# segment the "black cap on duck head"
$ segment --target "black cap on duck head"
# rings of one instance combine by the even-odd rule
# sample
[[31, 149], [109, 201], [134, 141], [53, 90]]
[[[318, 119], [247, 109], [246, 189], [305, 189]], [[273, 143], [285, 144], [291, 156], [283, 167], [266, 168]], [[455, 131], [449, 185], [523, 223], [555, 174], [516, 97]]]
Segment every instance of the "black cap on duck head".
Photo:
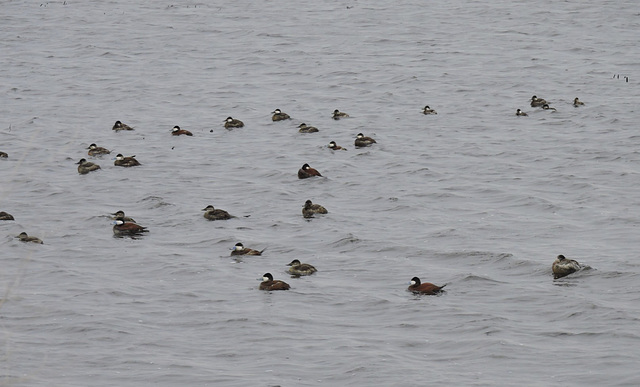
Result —
[[233, 121], [233, 119], [230, 115], [229, 117], [227, 117], [225, 121]]
[[294, 260], [290, 262], [287, 266], [291, 266], [298, 265], [301, 263], [298, 259], [294, 259]]
[[566, 259], [564, 255], [559, 255], [558, 254], [557, 259], [561, 260]]
[[411, 279], [411, 283], [415, 284], [416, 285], [420, 285], [421, 283], [420, 279], [418, 277], [414, 277]]
[[87, 159], [83, 158], [79, 160], [76, 164], [81, 164], [87, 161], [85, 160]]
[[93, 143], [92, 144], [91, 143], [87, 149], [91, 149], [97, 147], [97, 144]]
[[311, 167], [310, 168], [309, 164], [305, 163], [302, 167], [303, 170], [310, 169]]
[[263, 281], [272, 281], [273, 279], [273, 277], [271, 273], [265, 273], [263, 276]]

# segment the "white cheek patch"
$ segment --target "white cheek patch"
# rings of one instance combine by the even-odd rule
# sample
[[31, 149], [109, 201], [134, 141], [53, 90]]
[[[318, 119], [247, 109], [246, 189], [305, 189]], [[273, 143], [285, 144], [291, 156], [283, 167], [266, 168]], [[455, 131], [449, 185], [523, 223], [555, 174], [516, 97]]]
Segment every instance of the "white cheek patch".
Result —
[[413, 285], [411, 286], [416, 285], [416, 282], [414, 281], [410, 281], [410, 285]]
[[262, 281], [264, 282], [269, 281], [269, 278], [267, 277], [262, 277]]

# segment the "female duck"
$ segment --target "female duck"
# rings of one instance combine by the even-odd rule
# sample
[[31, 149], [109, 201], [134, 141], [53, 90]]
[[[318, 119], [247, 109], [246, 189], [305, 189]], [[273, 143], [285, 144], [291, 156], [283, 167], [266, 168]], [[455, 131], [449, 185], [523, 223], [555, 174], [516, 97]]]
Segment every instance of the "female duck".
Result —
[[302, 133], [310, 133], [319, 132], [319, 130], [315, 127], [306, 125], [305, 123], [301, 123], [299, 126], [299, 132]]
[[289, 273], [296, 276], [301, 276], [310, 275], [318, 271], [314, 266], [305, 263], [301, 263], [298, 259], [294, 259], [294, 260], [286, 266], [291, 266], [288, 270]]
[[544, 104], [542, 107], [543, 110], [550, 110], [554, 112], [558, 110], [555, 108], [550, 107], [548, 104]]
[[531, 97], [531, 107], [540, 107], [548, 103], [546, 100], [539, 98], [535, 95]]
[[193, 136], [192, 132], [182, 129], [178, 126], [177, 125], [172, 128], [171, 134], [175, 136], [185, 135], [188, 136]]
[[145, 232], [148, 232], [147, 228], [139, 225], [135, 223], [127, 222], [119, 220], [114, 221], [113, 232], [115, 236], [134, 236], [139, 235]]
[[91, 162], [89, 162], [85, 159], [83, 158], [77, 163], [78, 165], [77, 169], [79, 174], [88, 174], [89, 172], [101, 169], [99, 165]]
[[2, 211], [0, 211], [0, 220], [14, 220], [14, 217], [10, 214], [6, 212]]
[[40, 244], [43, 244], [43, 241], [40, 239], [36, 237], [28, 236], [26, 232], [21, 232], [16, 238], [23, 242], [28, 242]]
[[259, 289], [268, 291], [279, 290], [289, 290], [290, 286], [286, 282], [279, 280], [273, 280], [273, 276], [269, 273], [264, 273], [261, 284], [259, 285]]
[[88, 150], [88, 155], [91, 156], [98, 156], [111, 153], [109, 152], [111, 151], [107, 149], [102, 147], [98, 147], [95, 143], [93, 143], [87, 148]]
[[290, 116], [279, 109], [275, 109], [272, 113], [273, 114], [272, 119], [272, 121], [280, 121], [288, 119], [290, 119]]
[[312, 218], [314, 214], [326, 214], [329, 212], [324, 207], [318, 204], [313, 204], [311, 200], [307, 200], [302, 210], [303, 217], [306, 218]]
[[309, 178], [315, 176], [323, 177], [322, 176], [316, 169], [312, 168], [307, 164], [305, 163], [298, 172], [298, 178], [301, 179]]
[[347, 149], [343, 147], [337, 145], [335, 141], [331, 141], [328, 145], [328, 147], [332, 150], [344, 150], [346, 151]]
[[125, 130], [129, 130], [127, 131], [133, 130], [135, 129], [125, 124], [120, 121], [116, 121], [112, 128], [112, 130], [118, 131]]
[[114, 164], [115, 166], [130, 167], [142, 165], [135, 159], [135, 155], [133, 156], [125, 157], [121, 154], [118, 154], [115, 159]]
[[418, 277], [413, 277], [410, 282], [410, 285], [407, 290], [416, 293], [424, 294], [429, 295], [435, 295], [443, 291], [442, 289], [446, 286], [446, 284], [442, 286], [438, 286], [431, 283], [422, 283]]
[[361, 133], [359, 133], [356, 138], [354, 143], [356, 147], [364, 147], [369, 146], [377, 142], [373, 139], [373, 138], [365, 136]]
[[434, 115], [438, 113], [433, 109], [426, 105], [423, 110], [423, 114], [428, 115]]
[[244, 127], [244, 123], [241, 121], [237, 119], [235, 119], [231, 117], [227, 117], [224, 124], [224, 127], [228, 129], [233, 128], [240, 128]]
[[136, 223], [136, 221], [132, 218], [125, 215], [124, 211], [120, 210], [112, 214], [113, 215], [112, 219], [117, 220], [121, 220], [125, 222], [129, 222]]
[[262, 252], [266, 250], [266, 248], [260, 251], [249, 248], [244, 247], [242, 243], [238, 243], [233, 247], [231, 252], [231, 256], [242, 255], [248, 255], [259, 256], [263, 253]]
[[201, 210], [206, 212], [203, 215], [206, 219], [214, 221], [217, 220], [227, 220], [236, 217], [231, 215], [226, 211], [221, 209], [217, 209], [212, 206], [213, 205], [209, 205], [203, 209]]
[[573, 103], [574, 107], [578, 107], [584, 105], [584, 102], [580, 101], [578, 97], [575, 98]]
[[516, 116], [528, 116], [528, 114], [522, 111], [520, 110], [522, 109], [517, 109], [516, 114]]
[[572, 260], [568, 259], [563, 255], [558, 255], [556, 260], [552, 263], [552, 270], [555, 279], [561, 278], [577, 271], [581, 269], [582, 267], [576, 260]]
[[333, 113], [332, 117], [334, 120], [338, 120], [342, 118], [348, 118], [349, 116], [350, 115], [344, 112], [341, 112], [337, 109], [335, 109]]

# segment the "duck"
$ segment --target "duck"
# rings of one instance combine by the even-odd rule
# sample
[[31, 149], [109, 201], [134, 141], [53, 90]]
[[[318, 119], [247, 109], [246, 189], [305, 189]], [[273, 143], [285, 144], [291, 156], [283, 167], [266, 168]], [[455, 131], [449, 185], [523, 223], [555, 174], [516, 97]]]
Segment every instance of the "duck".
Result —
[[531, 97], [531, 107], [540, 107], [548, 103], [546, 100], [539, 98], [535, 95]]
[[435, 295], [443, 291], [442, 289], [447, 285], [438, 286], [431, 283], [422, 283], [418, 277], [413, 277], [410, 282], [410, 285], [407, 290], [416, 293], [424, 294], [429, 295]]
[[354, 143], [356, 147], [364, 147], [369, 146], [377, 142], [373, 139], [373, 138], [365, 136], [361, 133], [359, 133], [356, 138]]
[[136, 221], [132, 218], [125, 215], [124, 211], [120, 210], [119, 210], [112, 214], [112, 219], [117, 220], [123, 220], [121, 221], [136, 223]]
[[301, 276], [310, 275], [318, 271], [312, 264], [301, 263], [298, 259], [295, 259], [290, 263], [286, 265], [291, 267], [288, 270], [289, 273], [296, 276]]
[[91, 156], [97, 156], [111, 153], [111, 151], [107, 149], [102, 147], [98, 147], [95, 143], [93, 143], [87, 148], [88, 150], [88, 155]]
[[8, 158], [8, 154], [5, 152], [1, 152], [0, 150], [0, 158]]
[[14, 220], [14, 217], [10, 214], [6, 212], [2, 211], [0, 211], [0, 220]]
[[249, 255], [260, 256], [266, 249], [260, 250], [260, 251], [249, 248], [244, 247], [242, 243], [236, 243], [231, 252], [231, 256], [240, 255]]
[[575, 98], [573, 103], [574, 107], [578, 107], [584, 105], [584, 102], [580, 101], [578, 97]]
[[172, 128], [171, 133], [172, 135], [177, 136], [184, 135], [189, 136], [193, 136], [192, 132], [182, 129], [178, 126], [177, 125]]
[[79, 160], [77, 169], [79, 174], [83, 175], [96, 170], [101, 169], [101, 167], [97, 164], [90, 162], [89, 162], [84, 158], [83, 158]]
[[423, 110], [423, 114], [428, 115], [434, 115], [438, 113], [433, 109], [426, 105]]
[[224, 127], [228, 129], [231, 128], [239, 128], [244, 127], [244, 123], [241, 121], [237, 119], [235, 119], [231, 117], [227, 117], [224, 124]]
[[207, 219], [212, 221], [217, 220], [227, 220], [233, 218], [235, 218], [235, 216], [231, 215], [226, 211], [221, 209], [217, 209], [212, 206], [213, 205], [209, 205], [203, 209], [201, 210], [205, 212], [203, 216]]
[[114, 164], [115, 166], [130, 167], [142, 165], [135, 159], [135, 155], [133, 156], [124, 157], [122, 154], [118, 154], [115, 159]]
[[554, 112], [558, 110], [557, 109], [549, 106], [548, 104], [544, 104], [542, 107], [543, 110], [550, 110]]
[[577, 271], [581, 269], [582, 267], [576, 260], [568, 259], [563, 255], [558, 255], [556, 260], [552, 263], [552, 270], [555, 279], [561, 278]]
[[317, 176], [322, 177], [322, 175], [315, 169], [310, 167], [309, 164], [305, 163], [298, 172], [298, 178], [300, 179], [311, 178], [309, 177]]
[[319, 132], [319, 130], [315, 127], [306, 125], [305, 123], [301, 123], [299, 126], [299, 132], [302, 133], [310, 133]]
[[528, 116], [528, 114], [522, 111], [520, 110], [522, 109], [517, 109], [516, 114], [516, 116]]
[[134, 130], [134, 128], [127, 125], [118, 120], [119, 121], [116, 121], [112, 128], [112, 130], [118, 131], [125, 130]]
[[333, 113], [332, 117], [334, 120], [338, 120], [342, 118], [346, 118], [350, 117], [349, 114], [345, 113], [346, 112], [341, 112], [337, 109], [335, 109]]
[[40, 244], [43, 244], [43, 241], [40, 239], [36, 237], [28, 236], [26, 232], [21, 232], [16, 238], [23, 242], [28, 242]]
[[335, 141], [331, 141], [328, 145], [328, 147], [332, 150], [344, 150], [346, 151], [347, 149], [341, 146], [338, 146]]
[[280, 121], [288, 119], [290, 119], [290, 116], [279, 109], [275, 109], [272, 113], [273, 114], [272, 119], [272, 121]]
[[277, 290], [290, 290], [290, 285], [283, 281], [279, 280], [274, 280], [271, 273], [265, 273], [262, 278], [262, 281], [259, 286], [260, 290], [270, 291]]
[[329, 212], [324, 207], [318, 204], [313, 204], [311, 200], [307, 200], [304, 205], [302, 211], [302, 213], [304, 218], [312, 218], [314, 214], [326, 214]]
[[113, 232], [115, 236], [134, 236], [139, 235], [145, 232], [149, 232], [147, 228], [132, 222], [126, 222], [123, 220], [119, 219], [114, 221]]

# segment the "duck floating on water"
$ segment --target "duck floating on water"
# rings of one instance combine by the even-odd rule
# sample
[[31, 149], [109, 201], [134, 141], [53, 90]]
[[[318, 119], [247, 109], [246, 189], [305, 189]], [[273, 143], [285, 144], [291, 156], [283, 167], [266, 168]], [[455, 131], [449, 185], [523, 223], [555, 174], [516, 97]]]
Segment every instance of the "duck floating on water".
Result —
[[290, 285], [283, 281], [279, 280], [274, 280], [271, 273], [265, 273], [263, 276], [262, 281], [259, 286], [260, 290], [270, 291], [277, 290], [290, 290]]
[[413, 277], [410, 282], [410, 285], [407, 290], [416, 293], [424, 294], [429, 295], [435, 295], [443, 291], [442, 289], [447, 285], [438, 286], [431, 283], [422, 283], [418, 277]]
[[89, 172], [101, 169], [101, 167], [97, 164], [90, 162], [88, 162], [85, 158], [81, 158], [76, 164], [78, 164], [78, 165], [77, 169], [79, 174], [88, 174]]
[[134, 130], [134, 128], [130, 126], [125, 124], [118, 120], [119, 121], [116, 121], [112, 128], [112, 130], [119, 131], [125, 130], [129, 131]]
[[582, 267], [576, 260], [568, 259], [563, 255], [558, 255], [556, 259], [552, 265], [552, 270], [555, 279], [561, 278], [566, 276], [572, 273], [579, 271]]
[[307, 200], [304, 205], [302, 211], [303, 217], [306, 218], [310, 218], [314, 217], [314, 214], [327, 214], [328, 212], [325, 207], [322, 206], [318, 204], [313, 204], [311, 200]]
[[241, 243], [237, 243], [232, 249], [230, 256], [242, 255], [246, 255], [259, 256], [266, 250], [266, 248], [262, 250], [257, 250], [249, 248], [243, 247], [245, 246]]
[[303, 276], [310, 275], [318, 271], [313, 265], [305, 263], [301, 263], [298, 259], [294, 259], [294, 260], [286, 266], [291, 266], [288, 270], [289, 273], [296, 276]]

